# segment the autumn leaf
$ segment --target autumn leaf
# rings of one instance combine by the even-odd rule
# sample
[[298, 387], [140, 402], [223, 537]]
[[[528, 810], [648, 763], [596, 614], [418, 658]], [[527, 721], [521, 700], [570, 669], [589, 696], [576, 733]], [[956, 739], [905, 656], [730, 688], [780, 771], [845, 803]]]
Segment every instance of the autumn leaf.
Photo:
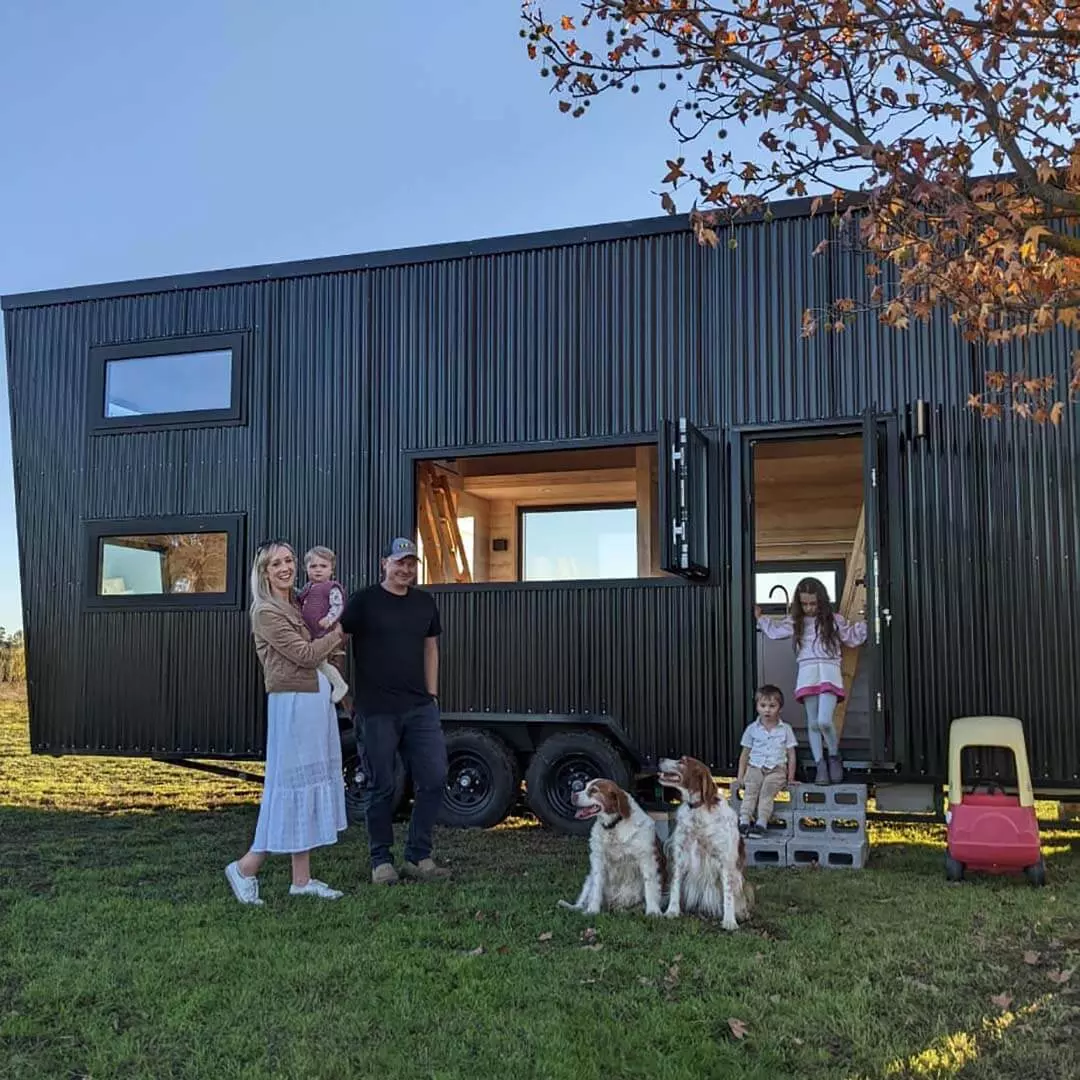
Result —
[[558, 106], [561, 112], [565, 113], [570, 111], [572, 107], [571, 103], [568, 101], [562, 100], [564, 101], [560, 101]]
[[1058, 985], [1064, 985], [1072, 977], [1073, 969], [1062, 971], [1053, 971], [1047, 972], [1047, 978], [1054, 983]]
[[544, 942], [551, 941], [553, 938], [553, 932], [549, 931], [540, 934], [537, 941]]
[[686, 175], [683, 166], [686, 159], [680, 158], [675, 161], [668, 160], [666, 163], [669, 170], [661, 183], [667, 184], [671, 184], [675, 183], [681, 178]]
[[1037, 965], [1041, 957], [1040, 953], [1032, 951], [1025, 951], [1023, 955], [1023, 962], [1028, 965], [1031, 966]]
[[1013, 999], [1007, 992], [990, 998], [991, 1002], [1003, 1012], [1007, 1011], [1012, 1003]]
[[505, 955], [510, 952], [510, 948], [506, 945], [501, 945], [497, 950], [498, 955]]
[[582, 931], [581, 940], [585, 942], [590, 942], [595, 941], [598, 932], [592, 927], [588, 927]]
[[561, 19], [561, 28], [564, 32], [573, 30], [575, 29], [573, 19], [569, 16], [564, 15]]
[[738, 1040], [744, 1039], [748, 1031], [748, 1027], [744, 1021], [734, 1018], [730, 1018], [726, 1021], [733, 1036]]

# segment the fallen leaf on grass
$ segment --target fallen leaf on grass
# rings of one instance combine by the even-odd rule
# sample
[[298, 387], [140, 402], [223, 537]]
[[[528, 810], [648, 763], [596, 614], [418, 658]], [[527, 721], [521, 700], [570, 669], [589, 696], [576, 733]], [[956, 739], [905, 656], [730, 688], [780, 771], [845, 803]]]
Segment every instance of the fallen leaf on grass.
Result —
[[769, 999], [772, 1004], [779, 1005], [782, 1000], [781, 996], [777, 994], [772, 994]]
[[745, 1022], [739, 1019], [733, 1018], [729, 1018], [727, 1022], [733, 1036], [737, 1039], [741, 1040], [747, 1035], [748, 1028]]
[[474, 915], [475, 921], [480, 922], [484, 920], [485, 916], [483, 912], [478, 910]]
[[992, 1004], [1000, 1008], [1003, 1012], [1008, 1010], [1013, 1000], [1011, 996], [1005, 993], [995, 996], [990, 999]]
[[590, 944], [586, 944], [582, 946], [583, 949], [591, 951], [600, 951], [603, 947], [602, 943], [595, 942]]
[[1073, 973], [1072, 968], [1064, 971], [1053, 971], [1047, 972], [1047, 977], [1053, 982], [1058, 985], [1063, 985], [1070, 979]]
[[800, 1047], [804, 1045], [804, 1040], [798, 1037], [792, 1036], [791, 1040], [795, 1045]]
[[581, 937], [582, 941], [587, 942], [591, 942], [595, 941], [597, 934], [595, 928], [589, 927], [582, 932]]
[[1033, 951], [1025, 951], [1023, 955], [1023, 962], [1028, 965], [1033, 966], [1037, 964], [1041, 957], [1040, 953]]
[[497, 953], [501, 955], [505, 955], [510, 952], [510, 948], [506, 945], [502, 945], [497, 949]]
[[547, 931], [549, 932], [544, 932], [539, 935], [538, 941], [542, 942], [551, 941], [553, 938], [553, 932]]
[[468, 951], [466, 955], [471, 956], [479, 956], [485, 954], [486, 951], [484, 946], [480, 945], [473, 949]]

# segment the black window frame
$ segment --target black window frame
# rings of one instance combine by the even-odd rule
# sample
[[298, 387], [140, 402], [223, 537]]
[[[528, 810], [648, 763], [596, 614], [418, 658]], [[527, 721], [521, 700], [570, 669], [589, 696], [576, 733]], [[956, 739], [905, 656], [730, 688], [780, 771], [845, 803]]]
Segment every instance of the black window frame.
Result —
[[[246, 422], [245, 393], [250, 334], [246, 331], [230, 331], [159, 338], [116, 344], [91, 345], [87, 387], [87, 414], [88, 430], [91, 435], [146, 432], [175, 429], [242, 425]], [[135, 416], [105, 417], [105, 390], [107, 366], [109, 362], [224, 350], [231, 352], [230, 405], [226, 408], [194, 411], [166, 412]]]
[[[243, 568], [245, 514], [214, 514], [84, 520], [84, 578], [82, 592], [82, 606], [85, 611], [151, 611], [236, 610], [241, 608], [244, 599]], [[187, 593], [120, 595], [99, 595], [100, 547], [103, 539], [151, 535], [174, 535], [195, 533], [223, 533], [227, 535], [226, 588], [223, 593]]]
[[621, 500], [616, 502], [598, 502], [558, 504], [518, 505], [516, 527], [516, 568], [518, 583], [529, 585], [547, 584], [552, 585], [572, 584], [578, 582], [588, 583], [633, 581], [642, 580], [640, 576], [629, 578], [614, 578], [528, 579], [523, 578], [525, 557], [524, 517], [530, 513], [545, 513], [632, 509], [637, 510], [637, 503]]

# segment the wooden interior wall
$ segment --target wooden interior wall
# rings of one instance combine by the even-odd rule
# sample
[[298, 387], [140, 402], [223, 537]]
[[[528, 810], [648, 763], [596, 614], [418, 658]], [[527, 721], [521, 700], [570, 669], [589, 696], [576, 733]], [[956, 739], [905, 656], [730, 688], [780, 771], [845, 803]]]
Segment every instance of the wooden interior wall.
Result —
[[758, 562], [814, 559], [849, 559], [863, 501], [863, 469], [861, 437], [762, 442], [754, 450], [755, 551]]

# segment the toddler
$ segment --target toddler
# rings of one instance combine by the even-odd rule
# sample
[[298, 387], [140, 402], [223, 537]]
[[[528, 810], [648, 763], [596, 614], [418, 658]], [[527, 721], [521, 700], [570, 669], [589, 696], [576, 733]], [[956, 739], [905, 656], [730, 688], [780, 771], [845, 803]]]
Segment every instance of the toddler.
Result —
[[[323, 637], [339, 619], [344, 609], [345, 593], [340, 583], [334, 579], [336, 555], [330, 548], [316, 545], [305, 554], [304, 561], [307, 582], [296, 594], [304, 620], [314, 641]], [[349, 689], [341, 670], [344, 653], [343, 649], [332, 654], [328, 661], [324, 661], [318, 668], [331, 684], [331, 700], [336, 704], [346, 696]]]
[[742, 750], [738, 765], [736, 787], [746, 784], [739, 814], [739, 831], [744, 835], [760, 837], [765, 835], [777, 794], [795, 780], [797, 738], [792, 728], [779, 717], [785, 698], [778, 687], [768, 684], [760, 687], [755, 694], [756, 719], [747, 726], [741, 741]]

